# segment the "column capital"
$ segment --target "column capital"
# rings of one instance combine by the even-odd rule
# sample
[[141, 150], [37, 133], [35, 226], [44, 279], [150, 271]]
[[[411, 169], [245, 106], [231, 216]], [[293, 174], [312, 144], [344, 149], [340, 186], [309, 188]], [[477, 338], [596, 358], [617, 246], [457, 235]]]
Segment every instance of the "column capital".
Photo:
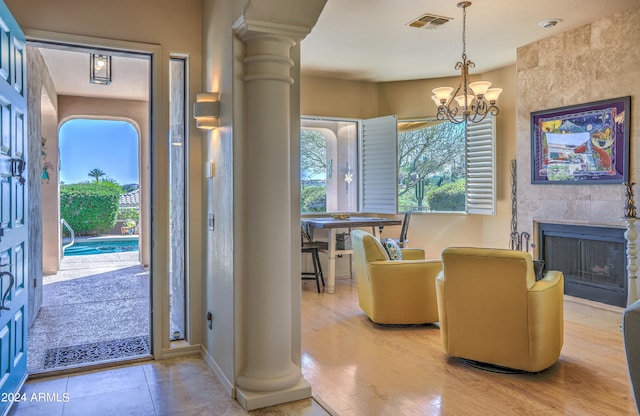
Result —
[[300, 26], [249, 19], [246, 19], [244, 16], [240, 16], [233, 25], [232, 27], [237, 36], [243, 40], [247, 40], [258, 35], [272, 35], [288, 39], [292, 42], [290, 46], [293, 46], [307, 35], [311, 30], [311, 28]]
[[296, 44], [298, 35], [302, 32], [295, 26], [266, 22], [252, 21], [241, 19], [238, 26], [234, 26], [234, 30], [245, 43], [246, 47], [244, 62], [245, 70], [244, 81], [280, 81], [290, 85], [294, 82], [289, 70], [296, 64], [290, 56], [292, 47]]

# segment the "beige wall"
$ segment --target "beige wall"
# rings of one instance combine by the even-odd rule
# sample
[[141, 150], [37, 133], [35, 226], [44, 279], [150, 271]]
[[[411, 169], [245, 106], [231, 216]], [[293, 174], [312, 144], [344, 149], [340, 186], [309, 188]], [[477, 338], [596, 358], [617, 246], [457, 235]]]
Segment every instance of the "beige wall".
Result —
[[235, 328], [244, 317], [244, 309], [235, 303], [234, 276], [242, 266], [242, 261], [236, 262], [236, 257], [242, 258], [243, 252], [234, 252], [234, 245], [242, 241], [241, 232], [235, 233], [234, 221], [240, 216], [241, 196], [234, 191], [234, 181], [242, 181], [242, 161], [237, 159], [236, 154], [242, 154], [242, 141], [237, 142], [233, 139], [241, 134], [240, 116], [233, 116], [242, 112], [242, 92], [234, 87], [234, 81], [241, 78], [242, 63], [241, 58], [242, 51], [241, 44], [232, 34], [231, 26], [241, 14], [248, 1], [216, 1], [211, 0], [203, 2], [203, 52], [204, 58], [203, 91], [219, 92], [220, 106], [219, 128], [209, 132], [203, 132], [200, 140], [203, 160], [215, 163], [215, 177], [203, 180], [201, 185], [202, 201], [202, 212], [205, 217], [210, 213], [215, 215], [215, 229], [203, 231], [201, 243], [207, 255], [202, 258], [205, 279], [201, 291], [202, 310], [212, 313], [214, 321], [211, 331], [203, 321], [199, 327], [202, 336], [201, 340], [205, 353], [205, 357], [218, 373], [228, 389], [233, 389], [237, 368], [241, 366], [240, 356], [234, 352], [234, 345], [241, 343], [240, 332]]
[[303, 75], [301, 81], [301, 115], [347, 118], [371, 118], [376, 117], [381, 114], [378, 105], [379, 100], [377, 84], [369, 82], [351, 81]]
[[625, 200], [624, 185], [531, 185], [530, 112], [624, 96], [631, 96], [631, 114], [627, 115], [631, 126], [632, 182], [639, 183], [640, 173], [636, 168], [640, 154], [640, 147], [635, 145], [640, 131], [640, 109], [635, 98], [640, 94], [640, 48], [640, 8], [634, 8], [619, 14], [608, 16], [591, 23], [522, 47], [518, 49], [517, 78], [518, 85], [517, 122], [518, 202], [518, 223], [520, 231], [527, 231], [533, 234], [535, 222], [557, 222], [620, 227]]
[[[511, 215], [510, 161], [515, 158], [515, 126], [516, 70], [514, 65], [472, 78], [491, 81], [494, 86], [504, 89], [499, 101], [500, 113], [496, 121], [497, 167], [497, 212], [495, 216], [453, 214], [416, 214], [411, 217], [409, 234], [410, 246], [426, 249], [429, 257], [438, 257], [444, 247], [457, 245], [472, 246], [509, 247], [509, 239]], [[436, 106], [430, 98], [432, 89], [441, 86], [456, 86], [459, 81], [459, 77], [378, 83], [360, 82], [306, 76], [302, 78], [301, 112], [305, 115], [318, 116], [364, 118], [395, 114], [401, 119], [432, 117], [436, 114]], [[387, 227], [382, 234], [392, 237], [399, 235], [399, 227]], [[338, 274], [347, 274], [349, 269], [341, 263], [338, 267]]]
[[52, 2], [48, 0], [4, 0], [23, 30], [32, 29], [110, 39], [118, 39], [134, 42], [160, 44], [169, 52], [188, 52], [199, 56], [201, 29], [200, 23], [201, 7], [201, 0], [154, 0], [152, 3], [126, 0], [112, 0], [109, 4], [91, 1], [59, 0]]

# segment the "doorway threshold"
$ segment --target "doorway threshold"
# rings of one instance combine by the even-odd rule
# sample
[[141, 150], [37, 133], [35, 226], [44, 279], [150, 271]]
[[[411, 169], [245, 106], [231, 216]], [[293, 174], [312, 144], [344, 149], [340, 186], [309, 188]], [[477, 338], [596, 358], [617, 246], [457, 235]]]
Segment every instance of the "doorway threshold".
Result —
[[111, 360], [107, 361], [82, 364], [49, 370], [38, 370], [28, 373], [28, 380], [43, 378], [53, 377], [84, 372], [104, 369], [109, 368], [113, 368], [146, 362], [155, 360], [151, 354], [148, 354], [143, 356], [139, 356], [135, 358], [124, 358]]

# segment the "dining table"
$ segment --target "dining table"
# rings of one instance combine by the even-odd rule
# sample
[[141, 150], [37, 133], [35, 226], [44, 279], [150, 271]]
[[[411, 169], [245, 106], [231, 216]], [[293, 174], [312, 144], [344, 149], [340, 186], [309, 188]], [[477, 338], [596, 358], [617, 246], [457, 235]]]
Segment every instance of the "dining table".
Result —
[[337, 234], [339, 229], [346, 229], [350, 232], [352, 228], [371, 228], [374, 236], [380, 240], [381, 231], [384, 226], [402, 225], [401, 219], [377, 217], [365, 217], [361, 216], [355, 217], [305, 217], [301, 219], [303, 225], [307, 225], [310, 229], [326, 229], [329, 231], [328, 236], [328, 273], [326, 293], [334, 293], [335, 289], [335, 279], [336, 257], [344, 254], [353, 255], [353, 250], [345, 248], [337, 249]]

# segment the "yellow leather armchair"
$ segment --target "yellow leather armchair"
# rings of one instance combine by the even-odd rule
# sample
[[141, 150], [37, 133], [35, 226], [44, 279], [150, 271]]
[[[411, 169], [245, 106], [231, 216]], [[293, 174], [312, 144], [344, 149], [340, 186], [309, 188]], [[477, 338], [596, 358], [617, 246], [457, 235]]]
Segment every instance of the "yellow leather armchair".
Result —
[[381, 324], [417, 324], [437, 322], [438, 318], [435, 289], [435, 278], [442, 268], [440, 260], [425, 260], [425, 254], [423, 249], [402, 249], [402, 260], [390, 260], [386, 251], [378, 240], [371, 234], [361, 230], [352, 230], [351, 235], [353, 255], [360, 307], [373, 322]]
[[514, 369], [535, 372], [548, 368], [558, 360], [563, 344], [563, 305], [564, 283], [563, 274], [558, 271], [548, 271], [542, 280], [536, 282], [531, 255], [525, 252], [510, 250], [456, 247], [444, 249], [442, 253], [443, 271], [438, 275], [436, 283], [442, 343], [448, 355]]

